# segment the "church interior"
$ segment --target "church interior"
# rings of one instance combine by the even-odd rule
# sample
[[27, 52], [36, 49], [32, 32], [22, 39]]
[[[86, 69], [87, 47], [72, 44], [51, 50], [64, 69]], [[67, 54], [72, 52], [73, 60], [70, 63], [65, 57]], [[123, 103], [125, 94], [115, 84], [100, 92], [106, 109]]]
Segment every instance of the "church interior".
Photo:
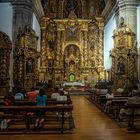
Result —
[[[116, 99], [119, 110], [126, 101], [126, 97], [119, 97], [129, 93], [135, 85], [140, 93], [140, 8], [140, 0], [0, 0], [0, 112], [10, 110], [1, 103], [1, 98], [10, 93], [13, 94], [19, 89], [23, 89], [28, 92], [33, 87], [37, 88], [43, 85], [46, 89], [46, 92], [52, 92], [46, 88], [52, 88], [56, 87], [61, 88], [65, 88], [70, 92], [77, 92], [77, 95], [70, 95], [71, 101], [68, 106], [64, 106], [62, 110], [73, 110], [73, 114], [76, 127], [71, 134], [63, 135], [54, 134], [46, 135], [42, 134], [29, 138], [28, 135], [15, 135], [10, 138], [12, 140], [16, 138], [24, 139], [35, 139], [46, 138], [55, 140], [59, 138], [68, 140], [83, 139], [88, 140], [93, 139], [98, 140], [111, 139], [115, 140], [130, 139], [138, 140], [140, 137], [139, 133], [135, 134], [131, 134], [127, 132], [126, 128], [122, 128], [106, 115], [102, 111], [100, 108], [105, 107], [107, 100], [104, 99], [105, 95], [99, 95], [107, 92], [108, 86], [114, 94], [118, 94], [116, 98], [119, 98], [119, 102], [114, 96], [112, 100], [114, 100], [112, 107], [116, 106]], [[21, 108], [23, 103], [17, 102], [18, 109], [12, 106], [12, 108], [14, 113], [25, 111], [25, 107]], [[3, 130], [5, 135], [0, 135], [0, 138], [8, 139], [7, 131]], [[56, 107], [57, 103], [55, 101], [55, 112], [61, 109]], [[0, 115], [0, 122], [6, 115]], [[132, 119], [128, 119], [131, 127], [132, 125]], [[27, 116], [28, 119], [29, 107], [26, 107], [27, 111]], [[137, 107], [137, 109], [140, 109], [140, 101]], [[140, 122], [140, 113], [138, 117], [138, 122]], [[62, 119], [61, 127], [65, 126], [62, 126], [64, 120]], [[117, 111], [114, 108], [115, 116]], [[35, 113], [35, 108], [31, 108]], [[31, 120], [27, 119], [26, 122], [27, 123]], [[48, 110], [52, 110], [48, 106]], [[27, 124], [27, 129], [30, 129]], [[85, 110], [85, 116], [83, 114]], [[118, 115], [116, 117], [118, 121]], [[63, 131], [62, 127], [61, 132]]]

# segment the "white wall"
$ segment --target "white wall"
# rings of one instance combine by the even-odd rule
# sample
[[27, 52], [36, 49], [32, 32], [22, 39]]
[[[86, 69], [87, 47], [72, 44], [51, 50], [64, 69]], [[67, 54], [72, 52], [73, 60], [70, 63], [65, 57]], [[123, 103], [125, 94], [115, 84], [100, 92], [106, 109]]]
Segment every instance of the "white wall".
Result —
[[10, 38], [11, 41], [12, 39], [12, 20], [13, 12], [12, 5], [9, 3], [0, 3], [0, 30], [7, 34]]
[[138, 46], [140, 49], [140, 4], [137, 9], [137, 38]]
[[137, 8], [137, 42], [138, 42], [137, 46], [139, 51], [138, 62], [138, 79], [140, 82], [140, 4]]
[[[11, 41], [12, 41], [12, 29], [13, 19], [12, 21], [13, 17], [13, 12], [12, 5], [9, 3], [0, 3], [0, 30], [5, 33], [9, 36]], [[10, 66], [9, 70], [10, 82], [9, 80], [10, 91], [12, 91], [12, 87], [14, 86], [13, 81], [13, 51], [11, 51], [10, 58]]]
[[113, 15], [109, 20], [107, 24], [105, 25], [104, 32], [104, 65], [105, 69], [110, 69], [111, 67], [111, 60], [109, 56], [109, 51], [114, 47], [113, 36], [112, 38], [114, 29], [116, 29], [116, 25], [117, 27], [115, 16]]
[[[36, 34], [38, 37], [37, 51], [40, 52], [41, 48], [41, 29], [38, 21], [34, 13], [33, 15], [33, 29], [35, 30]], [[38, 66], [38, 70], [39, 70], [40, 64], [40, 60], [39, 58]]]
[[41, 29], [38, 21], [34, 13], [33, 16], [33, 28], [35, 31], [37, 36], [39, 37], [38, 40], [37, 50], [40, 51], [41, 47], [40, 49], [41, 44], [40, 46], [41, 42]]

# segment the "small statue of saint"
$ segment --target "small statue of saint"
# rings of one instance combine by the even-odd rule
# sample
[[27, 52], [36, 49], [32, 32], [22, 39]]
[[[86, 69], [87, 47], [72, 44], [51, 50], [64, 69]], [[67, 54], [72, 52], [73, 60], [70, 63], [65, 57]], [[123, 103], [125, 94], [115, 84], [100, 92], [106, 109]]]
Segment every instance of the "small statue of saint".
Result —
[[26, 64], [26, 73], [32, 73], [33, 66], [32, 61], [33, 60], [28, 60]]
[[121, 73], [125, 73], [125, 66], [123, 62], [121, 60], [119, 63], [118, 61], [117, 68], [117, 72]]

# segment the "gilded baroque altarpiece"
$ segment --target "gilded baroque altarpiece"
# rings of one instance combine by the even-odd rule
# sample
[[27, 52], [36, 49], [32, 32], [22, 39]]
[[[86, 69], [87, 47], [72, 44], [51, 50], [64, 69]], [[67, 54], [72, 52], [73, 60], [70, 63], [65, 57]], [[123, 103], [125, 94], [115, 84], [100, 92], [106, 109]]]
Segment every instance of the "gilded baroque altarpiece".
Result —
[[126, 89], [124, 88], [129, 88], [137, 84], [138, 80], [138, 71], [137, 67], [138, 63], [138, 53], [136, 39], [134, 32], [132, 32], [132, 30], [122, 23], [121, 23], [118, 29], [114, 30], [114, 36], [113, 34], [114, 43], [114, 47], [111, 52], [110, 56], [112, 57], [112, 61], [111, 76], [111, 81], [113, 81], [114, 85], [114, 89], [121, 88]]
[[102, 18], [84, 19], [78, 19], [73, 11], [71, 11], [68, 18], [64, 19], [53, 19], [44, 17], [42, 20], [41, 25], [42, 40], [41, 45], [42, 46], [41, 51], [41, 63], [39, 75], [39, 79], [43, 81], [47, 81], [51, 80], [53, 83], [55, 80], [55, 84], [60, 84], [64, 82], [65, 81], [78, 81], [82, 82], [89, 83], [95, 82], [101, 79], [104, 79], [103, 56], [103, 29], [104, 23]]

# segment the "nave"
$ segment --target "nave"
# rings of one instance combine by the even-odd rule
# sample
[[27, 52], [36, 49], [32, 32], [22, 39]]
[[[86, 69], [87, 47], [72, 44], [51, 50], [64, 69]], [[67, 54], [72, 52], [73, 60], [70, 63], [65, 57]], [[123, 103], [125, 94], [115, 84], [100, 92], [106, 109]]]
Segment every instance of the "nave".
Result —
[[80, 95], [72, 95], [73, 106], [74, 106], [73, 114], [75, 122], [75, 128], [72, 133], [68, 134], [46, 134], [22, 135], [0, 135], [0, 139], [9, 140], [13, 140], [17, 139], [24, 140], [36, 140], [40, 139], [55, 140], [61, 139], [62, 140], [81, 140], [79, 139], [86, 140], [129, 140], [136, 139], [134, 140], [139, 140], [140, 138], [140, 133], [130, 133], [125, 129], [127, 128], [121, 128], [107, 116], [102, 112], [95, 106], [84, 97], [86, 96]]

